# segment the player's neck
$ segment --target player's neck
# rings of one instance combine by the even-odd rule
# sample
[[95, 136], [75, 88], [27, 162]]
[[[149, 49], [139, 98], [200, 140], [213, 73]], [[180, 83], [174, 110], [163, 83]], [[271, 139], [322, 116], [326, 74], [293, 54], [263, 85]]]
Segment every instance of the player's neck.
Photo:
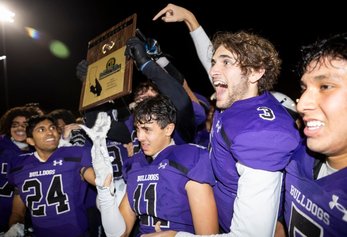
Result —
[[41, 161], [46, 162], [53, 153], [54, 151], [49, 150], [49, 151], [42, 150], [38, 149], [36, 149], [37, 154], [39, 157]]
[[29, 149], [29, 145], [27, 143], [23, 142], [15, 141], [15, 140], [11, 138], [13, 142], [20, 150], [24, 151], [28, 151]]
[[167, 144], [166, 144], [158, 151], [153, 155], [152, 154], [152, 159], [155, 159], [158, 155], [158, 154], [169, 146], [174, 145], [175, 145], [175, 143], [173, 139], [171, 137], [170, 142], [169, 140]]
[[342, 169], [347, 167], [347, 154], [343, 154], [341, 155], [335, 156], [331, 156], [327, 157], [327, 161], [330, 167], [331, 167], [338, 170]]

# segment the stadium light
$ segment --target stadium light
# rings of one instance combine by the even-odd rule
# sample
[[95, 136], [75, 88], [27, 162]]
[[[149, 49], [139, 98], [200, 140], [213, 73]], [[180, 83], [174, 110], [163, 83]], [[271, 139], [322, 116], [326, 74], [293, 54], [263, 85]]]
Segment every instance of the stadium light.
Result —
[[6, 7], [4, 5], [0, 5], [0, 20], [2, 31], [2, 36], [3, 56], [1, 56], [1, 60], [3, 60], [4, 74], [4, 96], [5, 108], [6, 110], [9, 109], [9, 104], [8, 87], [8, 83], [7, 66], [6, 47], [5, 28], [5, 23], [13, 23], [15, 14]]
[[2, 5], [0, 5], [0, 21], [2, 22], [6, 22], [13, 23], [14, 21], [14, 19], [15, 13], [14, 13], [4, 6]]

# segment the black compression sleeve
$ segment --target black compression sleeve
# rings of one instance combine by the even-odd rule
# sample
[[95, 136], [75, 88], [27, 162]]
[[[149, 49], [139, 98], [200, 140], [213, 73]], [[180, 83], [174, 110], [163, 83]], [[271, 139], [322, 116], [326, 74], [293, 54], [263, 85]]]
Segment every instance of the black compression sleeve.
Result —
[[178, 132], [182, 138], [187, 142], [192, 142], [194, 138], [196, 130], [195, 125], [194, 113], [191, 100], [181, 84], [180, 84], [171, 76], [166, 72], [157, 64], [152, 61], [151, 60], [144, 68], [142, 72], [147, 78], [155, 83], [158, 87], [161, 93], [169, 98], [174, 104], [177, 110], [177, 120], [176, 127]]

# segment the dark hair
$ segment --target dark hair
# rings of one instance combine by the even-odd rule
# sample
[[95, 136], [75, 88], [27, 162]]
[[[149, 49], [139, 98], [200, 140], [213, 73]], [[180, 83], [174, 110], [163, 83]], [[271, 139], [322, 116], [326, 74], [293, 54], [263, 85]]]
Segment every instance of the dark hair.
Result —
[[27, 128], [26, 126], [26, 131], [27, 137], [33, 137], [33, 131], [37, 124], [45, 120], [49, 120], [53, 123], [55, 123], [55, 122], [54, 118], [48, 115], [38, 115], [30, 117], [27, 123], [28, 123]]
[[135, 125], [138, 123], [144, 124], [152, 121], [156, 121], [161, 129], [165, 128], [168, 124], [172, 123], [176, 124], [176, 109], [170, 99], [165, 96], [161, 95], [156, 96], [147, 98], [140, 102], [135, 109], [134, 114], [134, 121]]
[[61, 119], [63, 120], [65, 124], [71, 124], [76, 122], [76, 119], [74, 115], [70, 110], [64, 109], [57, 109], [52, 111], [48, 114], [56, 120]]
[[33, 103], [28, 103], [23, 106], [24, 107], [30, 111], [34, 114], [42, 115], [45, 114], [45, 113], [42, 108], [41, 108], [39, 103], [35, 103], [35, 102]]
[[1, 117], [0, 122], [0, 134], [4, 134], [10, 137], [11, 135], [11, 128], [13, 121], [16, 117], [21, 116], [25, 117], [27, 119], [32, 116], [35, 115], [37, 115], [36, 111], [34, 111], [23, 106], [19, 106], [21, 107], [14, 107], [6, 111], [4, 115]]
[[261, 69], [265, 69], [265, 72], [261, 79], [258, 82], [258, 86], [259, 94], [263, 93], [262, 92], [271, 90], [277, 82], [281, 67], [281, 60], [278, 55], [278, 53], [272, 43], [266, 39], [254, 34], [241, 31], [236, 33], [228, 32], [218, 32], [214, 35], [213, 42], [213, 47], [215, 51], [221, 45], [231, 52], [236, 56], [237, 63], [240, 67], [242, 72], [246, 75], [250, 72], [251, 69], [259, 70]]
[[313, 68], [323, 59], [327, 59], [330, 61], [336, 59], [340, 59], [347, 60], [347, 33], [339, 33], [341, 34], [336, 34], [326, 39], [318, 40], [312, 44], [305, 46], [303, 46], [301, 50], [302, 54], [302, 59], [300, 63], [298, 72], [300, 77], [308, 70], [307, 66], [312, 62], [315, 62], [316, 64]]
[[145, 93], [149, 90], [151, 89], [159, 94], [160, 92], [158, 87], [155, 83], [150, 80], [146, 80], [146, 81], [141, 82], [136, 88], [134, 92], [134, 99], [139, 96]]

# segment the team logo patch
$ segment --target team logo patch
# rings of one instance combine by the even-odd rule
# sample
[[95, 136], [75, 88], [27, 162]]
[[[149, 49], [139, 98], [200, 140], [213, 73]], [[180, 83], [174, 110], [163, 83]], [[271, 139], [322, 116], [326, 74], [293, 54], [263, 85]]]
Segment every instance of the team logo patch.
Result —
[[219, 120], [218, 120], [215, 127], [216, 127], [216, 131], [218, 134], [221, 129], [222, 125], [221, 125]]
[[63, 160], [53, 160], [53, 166], [57, 166], [58, 165], [62, 166], [63, 164]]
[[165, 169], [167, 165], [166, 161], [165, 163], [161, 162], [159, 165], [158, 169]]
[[339, 197], [336, 195], [332, 195], [332, 201], [329, 202], [329, 207], [332, 209], [334, 209], [336, 206], [337, 210], [338, 210], [343, 213], [343, 215], [342, 219], [346, 222], [347, 222], [347, 212], [346, 208], [341, 205], [343, 204], [338, 203], [338, 201]]

